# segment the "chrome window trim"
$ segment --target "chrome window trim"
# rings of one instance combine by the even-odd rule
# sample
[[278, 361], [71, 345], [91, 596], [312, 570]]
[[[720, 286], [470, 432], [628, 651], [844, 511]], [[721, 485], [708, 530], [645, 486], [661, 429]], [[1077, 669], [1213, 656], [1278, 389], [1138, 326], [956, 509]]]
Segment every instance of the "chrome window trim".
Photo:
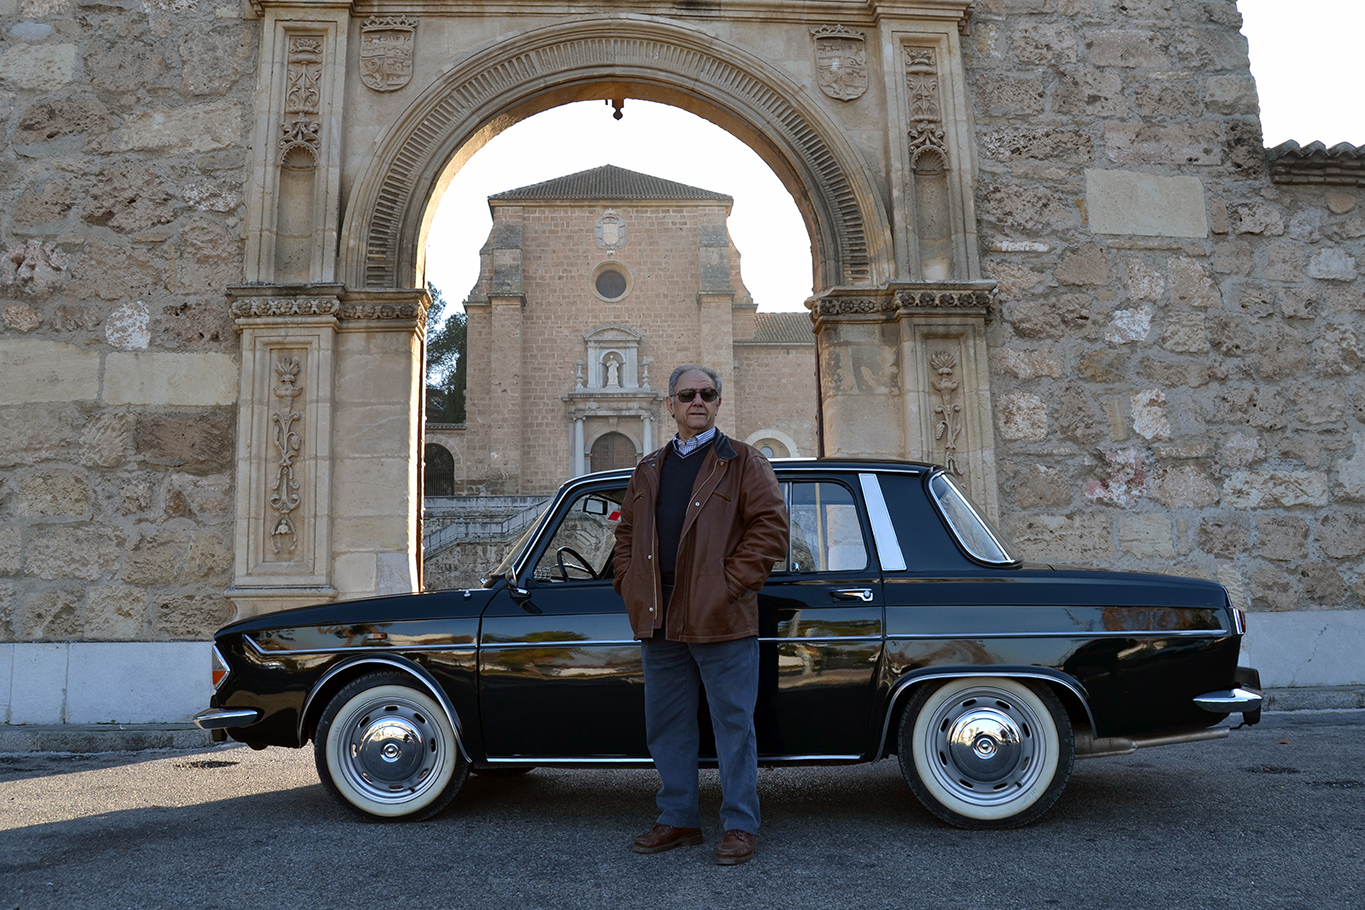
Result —
[[1061, 674], [1030, 668], [1000, 667], [979, 668], [912, 673], [902, 677], [893, 686], [888, 696], [882, 733], [874, 759], [879, 759], [884, 753], [888, 732], [898, 699], [913, 685], [929, 680], [942, 679], [979, 678], [1037, 679], [1061, 684], [1077, 696], [1085, 711], [1092, 735], [1097, 729], [1085, 689], [1077, 682]]
[[904, 571], [907, 567], [880, 485], [877, 475], [869, 472], [860, 472], [858, 476], [867, 508], [868, 515], [882, 571]]
[[297, 729], [297, 736], [300, 747], [305, 743], [304, 730], [311, 706], [316, 696], [328, 682], [340, 673], [362, 665], [390, 666], [410, 674], [435, 698], [445, 712], [454, 732], [458, 749], [467, 763], [472, 761], [463, 739], [462, 726], [457, 712], [444, 691], [425, 669], [411, 661], [396, 657], [361, 656], [355, 659], [348, 659], [330, 669], [320, 677], [310, 690], [300, 711]]
[[863, 635], [861, 636], [811, 636], [759, 637], [759, 643], [798, 644], [810, 643], [881, 642], [885, 639], [883, 635]]
[[[960, 547], [976, 561], [985, 565], [1000, 566], [1019, 565], [1020, 561], [996, 535], [990, 523], [985, 521], [971, 500], [943, 469], [936, 469], [930, 473], [929, 484], [929, 498], [933, 507], [951, 530]], [[960, 493], [961, 502], [973, 516], [1000, 553], [1010, 558], [1004, 561], [991, 560], [973, 552], [966, 542], [962, 534], [933, 491], [933, 481], [940, 475]]]

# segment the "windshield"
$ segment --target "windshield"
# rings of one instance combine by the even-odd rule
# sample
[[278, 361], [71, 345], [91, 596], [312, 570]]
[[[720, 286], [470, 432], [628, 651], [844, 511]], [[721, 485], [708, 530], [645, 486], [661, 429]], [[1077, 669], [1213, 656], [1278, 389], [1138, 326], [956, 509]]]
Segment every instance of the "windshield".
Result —
[[940, 471], [935, 473], [929, 480], [929, 488], [935, 503], [962, 545], [971, 556], [983, 562], [995, 564], [1006, 564], [1018, 562], [1014, 549], [1004, 534], [990, 524], [967, 496], [948, 475]]
[[548, 499], [539, 506], [540, 511], [535, 519], [511, 546], [499, 564], [490, 572], [484, 575], [481, 580], [484, 587], [490, 587], [499, 579], [504, 577], [512, 567], [544, 522], [548, 513], [548, 508], [553, 499]]

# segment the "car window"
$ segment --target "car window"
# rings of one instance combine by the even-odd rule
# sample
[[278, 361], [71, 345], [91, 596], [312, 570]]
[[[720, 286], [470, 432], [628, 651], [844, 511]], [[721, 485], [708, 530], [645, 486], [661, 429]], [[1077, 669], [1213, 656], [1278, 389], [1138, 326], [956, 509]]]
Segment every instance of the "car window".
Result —
[[615, 529], [620, 520], [620, 504], [624, 496], [623, 489], [597, 490], [579, 495], [560, 513], [563, 517], [535, 567], [532, 578], [540, 582], [556, 583], [611, 578], [610, 561], [615, 541]]
[[868, 567], [868, 552], [855, 499], [851, 490], [842, 484], [828, 481], [809, 481], [783, 484], [791, 523], [791, 540], [788, 559], [777, 564], [774, 572], [817, 573], [860, 570]]
[[990, 525], [967, 496], [947, 474], [937, 472], [930, 477], [929, 489], [944, 517], [966, 550], [973, 556], [983, 562], [998, 564], [1009, 564], [1019, 561], [1012, 553], [1004, 535]]

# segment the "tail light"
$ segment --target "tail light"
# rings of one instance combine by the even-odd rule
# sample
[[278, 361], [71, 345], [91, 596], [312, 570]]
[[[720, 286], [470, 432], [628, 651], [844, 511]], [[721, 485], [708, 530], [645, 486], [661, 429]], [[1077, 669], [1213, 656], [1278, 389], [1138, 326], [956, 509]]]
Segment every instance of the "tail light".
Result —
[[230, 668], [215, 644], [211, 650], [212, 657], [211, 661], [212, 669], [211, 673], [213, 689], [217, 691], [230, 674]]
[[1246, 614], [1242, 609], [1233, 607], [1232, 612], [1235, 632], [1239, 635], [1245, 635], [1246, 631]]

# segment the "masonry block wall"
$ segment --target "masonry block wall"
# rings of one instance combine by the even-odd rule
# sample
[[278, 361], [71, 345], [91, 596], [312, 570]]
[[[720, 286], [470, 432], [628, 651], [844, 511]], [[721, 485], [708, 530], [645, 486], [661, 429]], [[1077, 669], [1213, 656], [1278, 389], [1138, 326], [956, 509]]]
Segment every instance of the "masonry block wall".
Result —
[[[225, 304], [223, 289], [242, 278], [243, 242], [240, 230], [257, 33], [236, 5], [150, 4], [117, 7], [86, 2], [0, 2], [0, 427], [0, 642], [47, 642], [26, 651], [0, 643], [0, 721], [94, 721], [156, 719], [169, 703], [201, 703], [208, 689], [169, 684], [160, 699], [130, 698], [116, 681], [138, 666], [150, 688], [168, 671], [205, 660], [201, 642], [234, 612], [223, 592], [231, 582], [238, 340]], [[66, 704], [51, 699], [53, 691], [75, 693]], [[93, 648], [73, 643], [142, 643]]]
[[[1365, 252], [1365, 193], [1357, 186], [1274, 185], [1267, 174], [1256, 96], [1235, 2], [1159, 0], [983, 0], [964, 48], [973, 97], [980, 170], [977, 191], [984, 271], [999, 282], [1001, 305], [989, 333], [1003, 515], [1008, 529], [1032, 557], [1217, 577], [1253, 611], [1305, 611], [1297, 623], [1264, 622], [1253, 628], [1283, 631], [1293, 666], [1277, 666], [1279, 681], [1322, 682], [1329, 668], [1313, 664], [1313, 638], [1335, 621], [1316, 611], [1358, 611], [1365, 596], [1365, 416], [1361, 369], [1365, 356], [1365, 291], [1358, 272]], [[1358, 628], [1358, 612], [1339, 619]]]

